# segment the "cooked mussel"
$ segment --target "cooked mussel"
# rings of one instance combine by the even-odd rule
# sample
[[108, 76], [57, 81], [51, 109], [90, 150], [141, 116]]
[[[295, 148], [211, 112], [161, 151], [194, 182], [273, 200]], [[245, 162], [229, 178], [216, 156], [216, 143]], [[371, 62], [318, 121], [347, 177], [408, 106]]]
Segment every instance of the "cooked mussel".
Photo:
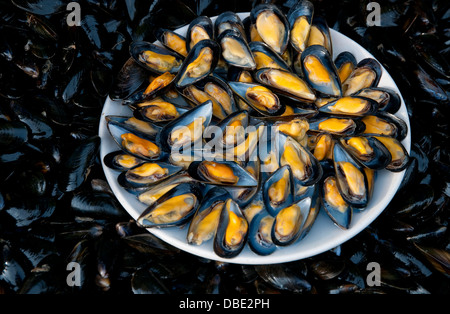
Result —
[[141, 103], [133, 110], [133, 114], [140, 119], [154, 123], [154, 124], [163, 123], [173, 120], [179, 117], [179, 116], [188, 110], [184, 108], [180, 108], [169, 102], [162, 100], [158, 98], [150, 101], [146, 101]]
[[218, 37], [217, 40], [221, 46], [221, 51], [223, 59], [228, 63], [228, 65], [242, 68], [252, 70], [256, 68], [256, 64], [251, 51], [244, 37], [238, 32], [234, 30], [231, 29], [223, 31]]
[[387, 112], [378, 112], [366, 116], [361, 119], [365, 126], [364, 134], [370, 135], [374, 135], [389, 136], [394, 137], [400, 141], [406, 137], [408, 130], [407, 124], [401, 119], [394, 115]]
[[345, 96], [335, 100], [334, 100], [320, 107], [318, 111], [322, 112], [336, 115], [351, 116], [363, 116], [371, 114], [377, 111], [378, 107], [378, 103], [371, 99], [363, 97], [357, 96]]
[[160, 28], [155, 31], [155, 36], [163, 46], [179, 54], [184, 57], [186, 57], [188, 53], [186, 46], [186, 38], [183, 36], [171, 30], [164, 28]]
[[319, 45], [324, 47], [328, 51], [330, 55], [333, 55], [333, 50], [330, 32], [328, 25], [324, 17], [315, 15], [313, 18], [308, 39], [308, 43], [307, 46]]
[[238, 15], [234, 12], [230, 11], [225, 11], [218, 15], [217, 19], [214, 22], [214, 33], [217, 39], [217, 37], [223, 32], [230, 29], [239, 32], [242, 36], [246, 36], [245, 32], [245, 28], [242, 21]]
[[230, 148], [225, 151], [225, 155], [228, 160], [233, 160], [237, 161], [241, 163], [246, 163], [253, 158], [257, 150], [257, 146], [260, 138], [267, 126], [262, 122], [256, 124], [248, 125], [246, 129], [246, 135], [245, 140], [235, 146]]
[[181, 226], [187, 223], [194, 214], [200, 205], [203, 199], [203, 195], [201, 189], [201, 185], [196, 182], [189, 182], [185, 183], [181, 183], [163, 195], [141, 213], [137, 220], [137, 224], [142, 227], [149, 228], [157, 227], [158, 228], [176, 226]]
[[297, 2], [290, 10], [287, 16], [290, 26], [290, 42], [292, 46], [297, 52], [302, 53], [306, 49], [308, 42], [310, 31], [311, 26], [314, 13], [314, 6], [310, 1], [306, 0], [302, 0]]
[[307, 83], [322, 96], [329, 97], [340, 97], [342, 94], [341, 82], [336, 68], [329, 52], [325, 47], [318, 45], [308, 46], [302, 53], [301, 58], [302, 72]]
[[117, 179], [119, 184], [128, 191], [132, 193], [137, 193], [143, 191], [147, 187], [176, 174], [182, 170], [182, 167], [163, 162], [146, 162], [138, 165], [132, 168], [122, 172]]
[[252, 9], [250, 13], [250, 17], [253, 24], [254, 24], [259, 35], [264, 42], [278, 53], [283, 54], [287, 47], [289, 40], [289, 35], [290, 29], [289, 24], [283, 12], [276, 6], [272, 4], [259, 4]]
[[135, 41], [130, 44], [130, 54], [137, 63], [147, 69], [153, 72], [158, 74], [162, 74], [166, 72], [175, 73], [179, 71], [182, 65], [183, 61], [181, 56], [167, 49], [148, 42], [142, 41]]
[[137, 131], [145, 134], [151, 138], [155, 138], [159, 131], [162, 128], [150, 122], [135, 117], [121, 116], [109, 115], [105, 117], [105, 118], [109, 124], [114, 124], [122, 128], [131, 132]]
[[269, 87], [275, 91], [275, 92], [292, 99], [308, 103], [315, 102], [316, 96], [313, 91], [305, 81], [293, 73], [288, 71], [277, 69], [267, 68], [263, 68], [256, 71], [255, 75], [255, 79], [260, 83]]
[[352, 217], [353, 211], [352, 207], [344, 200], [339, 191], [336, 178], [336, 177], [331, 175], [326, 177], [323, 181], [322, 186], [320, 191], [321, 195], [321, 200], [322, 206], [325, 211], [335, 224], [339, 227], [343, 229], [348, 229], [350, 225]]
[[165, 72], [151, 80], [151, 81], [144, 91], [142, 95], [144, 99], [151, 99], [163, 93], [168, 89], [172, 86], [171, 85], [175, 78], [175, 74], [173, 74], [169, 72]]
[[136, 156], [125, 153], [121, 150], [119, 151], [114, 151], [107, 154], [105, 156], [103, 159], [104, 164], [110, 168], [115, 170], [119, 170], [121, 171], [130, 169], [146, 161], [144, 160], [136, 157]]
[[234, 112], [214, 126], [214, 130], [205, 129], [205, 137], [210, 134], [214, 131], [214, 138], [207, 143], [207, 147], [211, 149], [215, 148], [217, 149], [234, 147], [240, 144], [245, 140], [246, 136], [246, 130], [249, 123], [249, 116], [247, 111], [243, 110]]
[[369, 195], [367, 178], [363, 169], [358, 163], [344, 148], [339, 142], [336, 142], [334, 146], [333, 155], [333, 162], [335, 171], [335, 175], [339, 191], [344, 200], [353, 207], [361, 208], [366, 206], [368, 202], [368, 195]]
[[357, 119], [346, 117], [333, 116], [318, 116], [314, 118], [309, 121], [309, 130], [315, 132], [324, 132], [336, 135], [350, 135], [357, 134], [363, 131], [365, 127], [364, 123]]
[[177, 118], [169, 122], [161, 129], [160, 136], [160, 142], [163, 149], [167, 151], [172, 151], [172, 149], [188, 148], [202, 140], [203, 132], [210, 123], [212, 116], [212, 101], [207, 101], [202, 104], [189, 110]]
[[[290, 67], [280, 55], [265, 43], [261, 41], [253, 41], [249, 43], [249, 47], [253, 55], [254, 61], [255, 59], [256, 69], [269, 68], [281, 69], [283, 70], [290, 71]], [[237, 81], [243, 81], [241, 80], [236, 80]]]
[[279, 168], [274, 172], [270, 176], [263, 184], [263, 197], [265, 205], [267, 210], [272, 216], [276, 216], [279, 211], [293, 202], [293, 191], [294, 187], [292, 174], [289, 165], [284, 166]]
[[408, 153], [406, 149], [400, 141], [395, 138], [386, 136], [373, 136], [380, 142], [388, 149], [391, 156], [391, 161], [386, 167], [386, 169], [394, 172], [398, 172], [404, 170], [408, 166], [410, 158]]
[[289, 166], [296, 184], [301, 184], [302, 186], [306, 186], [314, 184], [322, 177], [322, 168], [320, 164], [311, 152], [291, 137], [280, 134], [279, 142], [280, 144], [280, 166], [290, 165]]
[[256, 83], [229, 82], [230, 87], [237, 96], [248, 104], [252, 108], [261, 114], [269, 116], [271, 115], [275, 116], [279, 115], [285, 111], [285, 107], [283, 105], [280, 101], [277, 95], [268, 88], [260, 84]]
[[334, 63], [336, 67], [341, 83], [343, 83], [350, 75], [353, 72], [357, 65], [357, 63], [356, 59], [352, 53], [348, 51], [343, 51], [345, 52], [342, 52], [335, 58]]
[[347, 79], [342, 83], [342, 87], [344, 96], [351, 95], [365, 88], [377, 86], [378, 83], [381, 77], [382, 71], [381, 65], [375, 59], [371, 58], [366, 58], [360, 61], [359, 61], [356, 67]]
[[186, 48], [189, 53], [195, 45], [199, 42], [203, 40], [214, 40], [214, 27], [212, 22], [210, 18], [206, 16], [200, 16], [191, 21], [188, 27], [186, 34]]
[[244, 247], [247, 239], [248, 229], [248, 223], [237, 203], [230, 198], [226, 200], [226, 201], [220, 215], [217, 230], [214, 239], [214, 251], [219, 257], [230, 258], [234, 257], [240, 253]]
[[257, 187], [257, 179], [237, 163], [233, 161], [214, 161], [204, 160], [202, 161], [195, 161], [191, 163], [188, 169], [188, 173], [196, 180], [214, 185], [241, 187]]
[[377, 170], [384, 169], [391, 161], [391, 156], [389, 152], [380, 141], [378, 141], [375, 137], [369, 136], [352, 136], [350, 137], [345, 137], [340, 139], [341, 145], [358, 161], [367, 168]]
[[194, 215], [190, 223], [187, 235], [187, 242], [190, 244], [200, 245], [214, 237], [218, 226], [219, 220], [222, 210], [225, 205], [226, 200], [230, 198], [228, 192], [224, 189], [220, 187], [214, 187], [205, 194], [204, 200]]
[[185, 59], [174, 81], [175, 86], [180, 89], [199, 81], [213, 72], [219, 60], [220, 48], [219, 44], [213, 40], [207, 39], [201, 41], [191, 49], [188, 55]]
[[367, 88], [364, 88], [353, 95], [372, 99], [378, 103], [378, 110], [387, 112], [393, 114], [397, 112], [400, 107], [401, 103], [400, 97], [398, 93], [393, 90], [389, 88], [379, 87], [371, 87]]
[[308, 138], [313, 139], [312, 149], [314, 157], [320, 162], [320, 161], [327, 160], [331, 160], [332, 158], [334, 141], [332, 135], [328, 133], [324, 132], [323, 133], [319, 133], [315, 136], [313, 135]]
[[276, 121], [273, 125], [278, 131], [295, 139], [297, 142], [302, 143], [304, 140], [309, 129], [309, 124], [307, 119], [303, 117], [296, 117], [292, 119], [280, 120]]

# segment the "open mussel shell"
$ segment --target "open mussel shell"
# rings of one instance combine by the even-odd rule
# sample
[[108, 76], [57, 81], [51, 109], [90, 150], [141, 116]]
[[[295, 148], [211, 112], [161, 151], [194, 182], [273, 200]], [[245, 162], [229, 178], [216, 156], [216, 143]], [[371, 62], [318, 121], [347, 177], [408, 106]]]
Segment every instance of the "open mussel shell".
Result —
[[319, 111], [325, 113], [336, 115], [349, 116], [363, 116], [371, 114], [377, 112], [378, 107], [378, 103], [371, 99], [363, 97], [357, 96], [345, 96], [329, 102], [319, 108]]
[[329, 52], [325, 47], [318, 45], [314, 45], [306, 48], [301, 55], [301, 60], [302, 72], [307, 83], [323, 97], [340, 97], [342, 94], [342, 88], [340, 79], [335, 65]]
[[247, 241], [251, 250], [257, 254], [263, 256], [271, 255], [277, 248], [272, 239], [271, 231], [275, 218], [266, 211], [262, 198], [262, 194], [260, 192], [255, 198], [243, 211], [246, 218], [249, 223], [249, 227]]
[[[291, 137], [300, 143], [306, 139], [307, 132], [309, 129], [309, 124], [307, 118], [304, 116], [297, 116], [295, 117], [289, 116], [287, 117], [281, 117], [273, 122], [273, 127], [279, 132], [283, 133], [283, 134]], [[311, 110], [311, 115], [313, 113]], [[315, 110], [314, 114], [316, 114]]]
[[137, 197], [140, 202], [147, 205], [151, 205], [162, 196], [169, 191], [175, 187], [182, 183], [191, 182], [196, 181], [189, 176], [186, 172], [182, 171], [174, 175], [161, 180], [156, 183], [149, 186], [143, 189], [138, 190], [138, 195]]
[[113, 101], [126, 99], [135, 93], [148, 79], [148, 71], [141, 66], [131, 57], [124, 63], [124, 64], [114, 79], [109, 96]]
[[256, 68], [256, 63], [253, 57], [253, 55], [245, 39], [241, 33], [236, 31], [232, 29], [229, 29], [224, 31], [218, 36], [217, 40], [221, 46], [221, 53], [224, 60], [231, 66], [239, 67], [245, 69], [252, 70]]
[[281, 102], [278, 96], [274, 93], [268, 88], [260, 84], [256, 83], [229, 82], [229, 86], [237, 96], [248, 104], [252, 108], [259, 113], [265, 116], [277, 116], [281, 114], [285, 111], [285, 106]]
[[139, 158], [146, 160], [157, 160], [163, 158], [164, 154], [158, 144], [156, 144], [155, 137], [146, 133], [134, 129], [130, 129], [123, 124], [119, 123], [112, 119], [107, 119], [107, 128], [110, 134], [118, 146], [124, 151]]
[[318, 115], [309, 121], [309, 130], [313, 132], [317, 132], [319, 133], [323, 132], [328, 133], [339, 136], [346, 135], [351, 135], [358, 134], [364, 131], [365, 127], [364, 122], [363, 124], [359, 118], [355, 118], [336, 116], [328, 115], [324, 116], [322, 115]]
[[342, 51], [344, 52], [339, 53], [337, 57], [335, 58], [334, 63], [336, 67], [341, 83], [343, 83], [350, 75], [356, 67], [357, 65], [357, 61], [353, 54], [351, 52], [347, 51]]
[[220, 215], [217, 230], [214, 239], [214, 251], [219, 257], [230, 258], [237, 256], [242, 250], [246, 244], [248, 232], [248, 223], [238, 204], [230, 198], [226, 200], [226, 201]]
[[379, 87], [369, 87], [361, 90], [355, 93], [354, 96], [358, 96], [372, 99], [378, 103], [378, 111], [389, 112], [387, 113], [395, 114], [399, 109], [401, 105], [401, 100], [399, 94], [395, 91], [389, 88]]
[[386, 167], [387, 170], [394, 172], [399, 172], [403, 170], [408, 166], [410, 159], [409, 154], [406, 149], [400, 141], [395, 138], [387, 136], [373, 136], [380, 142], [388, 149], [391, 156], [391, 161]]
[[339, 142], [336, 142], [333, 151], [333, 162], [335, 171], [335, 175], [339, 191], [342, 197], [347, 203], [353, 207], [362, 208], [367, 206], [369, 194], [368, 182], [363, 168], [345, 149]]
[[281, 246], [286, 246], [292, 244], [300, 238], [302, 228], [306, 221], [309, 215], [311, 207], [312, 198], [306, 197], [280, 210], [276, 216], [272, 225], [271, 236], [272, 239], [275, 244]]
[[183, 62], [183, 58], [179, 55], [165, 48], [149, 42], [141, 41], [135, 41], [130, 44], [129, 50], [131, 57], [140, 65], [146, 69], [157, 74], [162, 74], [166, 72], [175, 73], [179, 71], [181, 67]]
[[241, 33], [241, 35], [245, 36], [245, 28], [242, 21], [238, 15], [234, 12], [230, 11], [225, 11], [218, 15], [218, 16], [214, 22], [214, 33], [216, 37], [216, 38], [223, 32], [229, 29], [231, 29]]
[[292, 173], [296, 187], [299, 184], [303, 186], [307, 186], [315, 184], [321, 177], [323, 172], [320, 164], [311, 152], [290, 136], [287, 136], [283, 134], [279, 134], [279, 149], [280, 157], [279, 155], [280, 166], [288, 165]]
[[354, 136], [350, 137], [344, 137], [340, 139], [340, 143], [345, 149], [348, 152], [359, 162], [364, 166], [370, 169], [379, 170], [383, 169], [388, 166], [391, 161], [391, 156], [388, 149], [378, 140], [374, 137], [370, 136]]
[[186, 48], [186, 38], [183, 36], [171, 30], [164, 28], [158, 28], [155, 32], [155, 36], [158, 41], [166, 48], [176, 53], [177, 53], [183, 57], [187, 56], [188, 52]]
[[250, 11], [250, 17], [252, 24], [254, 24], [259, 35], [264, 42], [281, 55], [285, 52], [289, 42], [290, 27], [285, 15], [276, 5], [270, 4], [258, 4]]
[[203, 40], [214, 40], [214, 26], [212, 21], [209, 17], [205, 16], [199, 16], [190, 22], [186, 34], [186, 48], [189, 53], [197, 43]]
[[304, 80], [292, 72], [278, 69], [267, 68], [263, 68], [256, 71], [254, 75], [256, 80], [260, 83], [271, 88], [275, 92], [280, 94], [288, 98], [298, 101], [307, 103], [311, 103], [316, 100], [316, 96], [314, 92]]
[[203, 199], [201, 184], [194, 182], [188, 182], [186, 183], [181, 183], [166, 193], [158, 199], [151, 205], [144, 210], [137, 220], [137, 224], [142, 227], [149, 228], [159, 228], [177, 226], [181, 226], [187, 223], [194, 214], [200, 205]]
[[108, 121], [106, 123], [115, 124], [131, 132], [137, 131], [145, 134], [151, 138], [156, 138], [157, 134], [161, 129], [161, 127], [143, 119], [138, 118], [134, 117], [122, 116], [113, 115], [109, 115], [104, 118]]
[[136, 157], [136, 156], [128, 154], [121, 150], [117, 151], [114, 151], [107, 154], [105, 156], [103, 159], [104, 164], [111, 169], [121, 171], [125, 171], [132, 168], [145, 162], [145, 160]]
[[162, 100], [154, 100], [149, 101], [145, 101], [141, 103], [134, 107], [133, 111], [133, 115], [138, 119], [147, 121], [156, 125], [160, 125], [176, 119], [184, 113], [188, 111], [188, 109], [179, 107], [169, 102]]
[[387, 112], [378, 112], [366, 116], [361, 119], [365, 126], [364, 134], [369, 135], [375, 135], [395, 137], [397, 140], [402, 141], [407, 136], [408, 130], [407, 124], [401, 119], [394, 115]]
[[168, 178], [178, 173], [183, 169], [182, 167], [173, 165], [169, 163], [163, 162], [146, 162], [138, 165], [132, 168], [122, 172], [117, 179], [119, 185], [126, 189], [128, 192], [136, 194], [148, 189], [148, 187]]
[[210, 39], [206, 39], [201, 41], [192, 48], [183, 63], [174, 81], [175, 87], [180, 89], [192, 84], [201, 80], [213, 72], [218, 62], [220, 54], [220, 45], [215, 41]]
[[351, 221], [353, 213], [353, 208], [344, 200], [339, 191], [337, 183], [336, 177], [332, 175], [328, 175], [321, 183], [320, 192], [321, 205], [327, 214], [336, 225], [344, 230], [349, 228]]
[[142, 96], [142, 100], [147, 100], [152, 99], [158, 96], [163, 94], [173, 86], [173, 82], [175, 78], [175, 74], [169, 72], [165, 72], [165, 73], [153, 78], [144, 91], [143, 90]]
[[382, 74], [382, 68], [378, 61], [372, 58], [366, 58], [360, 61], [359, 61], [356, 67], [350, 75], [342, 84], [342, 88], [344, 96], [351, 95], [365, 88], [373, 87], [378, 85], [380, 79]]
[[214, 126], [209, 126], [207, 130], [205, 130], [205, 137], [210, 134], [213, 135], [214, 133], [214, 138], [208, 141], [206, 145], [211, 149], [215, 147], [217, 149], [234, 147], [240, 144], [245, 140], [246, 136], [246, 130], [249, 123], [249, 115], [247, 111], [241, 110], [242, 111], [237, 111], [231, 114]]
[[267, 210], [272, 216], [276, 216], [281, 209], [287, 206], [293, 202], [294, 198], [294, 183], [292, 173], [288, 164], [279, 168], [270, 175], [265, 181], [262, 187], [263, 199]]
[[279, 54], [266, 44], [260, 41], [253, 41], [249, 43], [249, 47], [253, 55], [256, 65], [256, 69], [267, 68], [283, 69], [284, 70], [289, 71], [291, 70], [289, 66], [283, 58]]
[[201, 161], [195, 161], [191, 163], [187, 171], [195, 179], [201, 182], [213, 185], [234, 187], [239, 188], [247, 188], [256, 187], [258, 183], [255, 177], [236, 162], [232, 161], [214, 161], [205, 160]]
[[313, 18], [310, 30], [307, 46], [319, 45], [324, 47], [328, 51], [330, 55], [333, 55], [333, 50], [331, 36], [329, 28], [325, 18], [323, 16], [319, 16], [315, 15]]
[[200, 245], [205, 242], [213, 238], [216, 232], [218, 226], [220, 215], [225, 204], [225, 202], [231, 197], [226, 190], [220, 187], [214, 187], [205, 194], [204, 200], [201, 205], [195, 213], [190, 223], [187, 234], [187, 242], [190, 244]]
[[298, 3], [292, 7], [287, 14], [287, 18], [290, 25], [290, 42], [292, 46], [297, 52], [302, 53], [306, 49], [308, 42], [310, 31], [311, 26], [314, 13], [314, 5], [310, 1], [306, 0], [296, 2]]
[[207, 101], [202, 104], [189, 110], [177, 118], [171, 121], [164, 126], [159, 134], [159, 141], [162, 147], [165, 151], [170, 152], [174, 149], [188, 148], [197, 143], [201, 143], [204, 131], [208, 126], [211, 121], [212, 115], [212, 101]]

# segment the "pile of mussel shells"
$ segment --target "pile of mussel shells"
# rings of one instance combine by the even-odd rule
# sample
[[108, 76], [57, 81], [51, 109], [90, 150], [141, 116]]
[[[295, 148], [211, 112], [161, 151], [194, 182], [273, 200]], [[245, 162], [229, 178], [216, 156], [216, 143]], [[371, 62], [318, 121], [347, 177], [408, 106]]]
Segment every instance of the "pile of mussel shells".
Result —
[[107, 127], [118, 148], [103, 158], [104, 165], [119, 172], [118, 184], [147, 206], [136, 221], [143, 228], [159, 228], [187, 226], [186, 241], [195, 246], [212, 240], [215, 254], [224, 258], [236, 257], [247, 244], [255, 254], [269, 255], [281, 247], [296, 243], [307, 235], [322, 208], [337, 227], [344, 229], [350, 228], [354, 210], [361, 211], [369, 206], [378, 170], [400, 172], [408, 166], [409, 155], [402, 143], [408, 133], [407, 124], [395, 115], [401, 104], [401, 98], [394, 90], [378, 86], [383, 68], [374, 58], [358, 60], [348, 50], [333, 58], [332, 40], [326, 20], [315, 13], [313, 4], [306, 0], [300, 0], [285, 15], [275, 4], [259, 4], [252, 9], [249, 16], [242, 20], [238, 14], [228, 11], [221, 14], [214, 20], [202, 15], [191, 22], [184, 36], [171, 30], [160, 28], [155, 34], [159, 43], [133, 41], [129, 48], [130, 56], [116, 77], [116, 87], [109, 97], [129, 108], [131, 114], [124, 116], [106, 116]]

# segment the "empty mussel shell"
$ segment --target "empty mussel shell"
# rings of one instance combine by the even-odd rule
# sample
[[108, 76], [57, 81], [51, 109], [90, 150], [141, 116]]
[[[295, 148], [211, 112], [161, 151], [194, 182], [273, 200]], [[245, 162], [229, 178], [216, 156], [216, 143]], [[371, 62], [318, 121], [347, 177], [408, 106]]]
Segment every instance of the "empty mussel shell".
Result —
[[195, 182], [187, 182], [178, 185], [159, 198], [151, 205], [144, 210], [137, 220], [137, 224], [142, 227], [149, 228], [159, 228], [177, 226], [181, 226], [187, 223], [194, 214], [200, 205], [203, 199], [203, 196], [200, 183]]
[[307, 83], [322, 96], [327, 97], [340, 97], [342, 94], [341, 82], [335, 65], [329, 52], [325, 47], [318, 45], [314, 45], [306, 48], [301, 55], [301, 60], [302, 72]]
[[246, 243], [248, 232], [248, 223], [237, 203], [230, 198], [226, 200], [226, 201], [220, 215], [217, 230], [214, 239], [214, 251], [219, 257], [230, 258], [237, 256], [243, 249]]
[[276, 5], [270, 4], [258, 4], [250, 12], [251, 23], [255, 25], [257, 31], [262, 40], [269, 46], [281, 55], [285, 52], [289, 41], [289, 37], [290, 27], [285, 15]]
[[195, 179], [201, 182], [214, 185], [235, 187], [238, 188], [243, 188], [256, 187], [258, 183], [255, 177], [237, 163], [233, 161], [214, 161], [205, 160], [201, 161], [195, 161], [191, 163], [187, 171]]
[[335, 171], [335, 175], [339, 191], [344, 200], [353, 207], [361, 208], [367, 206], [369, 196], [368, 183], [363, 168], [344, 148], [339, 142], [336, 142], [334, 146], [333, 155], [333, 162]]
[[183, 58], [178, 54], [171, 51], [165, 48], [149, 42], [141, 41], [135, 41], [130, 44], [129, 51], [130, 49], [130, 54], [137, 63], [146, 69], [158, 74], [162, 74], [166, 72], [175, 73], [179, 71], [181, 67], [183, 62]]
[[206, 39], [201, 41], [192, 48], [183, 63], [174, 81], [175, 87], [180, 89], [193, 84], [201, 80], [213, 72], [218, 62], [220, 53], [220, 45], [215, 41], [210, 39]]

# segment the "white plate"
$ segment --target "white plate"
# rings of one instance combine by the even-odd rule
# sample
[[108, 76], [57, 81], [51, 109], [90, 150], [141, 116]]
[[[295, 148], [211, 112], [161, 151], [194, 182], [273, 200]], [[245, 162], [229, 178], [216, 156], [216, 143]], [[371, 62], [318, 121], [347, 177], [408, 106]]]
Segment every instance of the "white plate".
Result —
[[[182, 250], [208, 259], [241, 264], [268, 264], [288, 262], [313, 256], [334, 248], [353, 237], [368, 226], [386, 207], [394, 196], [400, 185], [404, 175], [404, 171], [396, 173], [383, 170], [378, 172], [377, 178], [375, 183], [373, 196], [365, 210], [361, 212], [355, 209], [349, 230], [342, 230], [333, 224], [331, 220], [323, 210], [321, 210], [310, 232], [300, 241], [290, 246], [279, 248], [272, 254], [268, 256], [260, 256], [251, 251], [247, 245], [239, 255], [230, 259], [221, 258], [214, 253], [211, 240], [199, 246], [187, 244], [186, 240], [187, 226], [183, 228], [147, 229], [153, 234], [168, 243]], [[101, 141], [100, 153], [106, 178], [118, 200], [128, 212], [135, 221], [147, 206], [138, 201], [136, 197], [123, 189], [117, 183], [118, 172], [110, 169], [103, 164], [103, 158], [107, 153], [119, 149], [111, 137], [107, 129], [104, 117], [108, 115], [131, 115], [131, 111], [120, 103], [107, 98], [102, 112], [99, 130]], [[333, 46], [333, 60], [341, 51], [350, 51], [358, 61], [365, 58], [374, 58], [370, 53], [354, 41], [331, 28], [331, 35]], [[405, 121], [408, 127], [408, 134], [402, 143], [409, 152], [410, 148], [410, 125], [404, 101], [394, 81], [387, 71], [383, 68], [382, 76], [378, 86], [391, 88], [401, 96], [401, 107], [395, 115]], [[176, 31], [184, 36], [188, 26], [185, 26]], [[249, 13], [239, 13], [240, 18], [244, 19]]]

